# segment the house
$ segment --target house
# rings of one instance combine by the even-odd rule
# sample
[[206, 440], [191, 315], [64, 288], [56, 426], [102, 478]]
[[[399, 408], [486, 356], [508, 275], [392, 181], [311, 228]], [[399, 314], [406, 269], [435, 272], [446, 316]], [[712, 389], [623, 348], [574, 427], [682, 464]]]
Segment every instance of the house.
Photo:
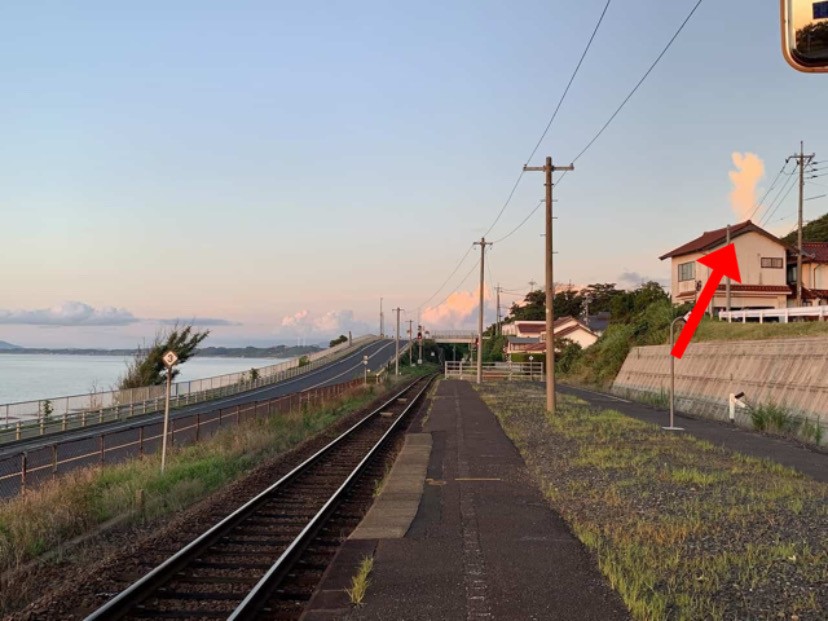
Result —
[[[731, 283], [731, 310], [778, 308], [785, 308], [796, 303], [796, 262], [797, 250], [749, 220], [730, 227], [730, 238], [736, 250], [742, 283]], [[726, 245], [727, 228], [712, 230], [659, 257], [671, 260], [671, 295], [674, 303], [694, 302], [710, 276], [711, 269], [697, 262], [700, 257]], [[803, 243], [803, 304], [828, 304], [828, 242]], [[717, 289], [710, 307], [711, 314], [726, 309], [726, 286], [723, 281]]]
[[[545, 322], [541, 321], [519, 322], [512, 324], [503, 325], [503, 333], [508, 339], [503, 353], [508, 356], [513, 353], [526, 352], [545, 352], [546, 344]], [[593, 344], [597, 340], [598, 335], [577, 319], [566, 315], [554, 321], [553, 328], [555, 339], [568, 339], [585, 348]], [[511, 327], [512, 334], [507, 333], [506, 328]], [[531, 324], [522, 326], [518, 324]]]

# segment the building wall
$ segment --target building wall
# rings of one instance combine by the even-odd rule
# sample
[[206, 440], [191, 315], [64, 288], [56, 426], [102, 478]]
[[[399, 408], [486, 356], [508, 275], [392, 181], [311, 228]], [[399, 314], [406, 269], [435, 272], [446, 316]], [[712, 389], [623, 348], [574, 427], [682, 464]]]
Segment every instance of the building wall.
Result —
[[[683, 357], [675, 360], [676, 408], [681, 411], [723, 420], [728, 419], [728, 394], [744, 392], [747, 403], [753, 405], [773, 403], [784, 407], [791, 413], [814, 422], [818, 420], [828, 432], [828, 337], [750, 341], [728, 341], [691, 343]], [[621, 396], [670, 396], [670, 364], [669, 345], [633, 348], [613, 384], [612, 391]], [[749, 415], [743, 410], [737, 410], [737, 422], [751, 427]]]
[[[743, 284], [748, 285], [763, 285], [786, 286], [786, 252], [783, 246], [756, 232], [750, 232], [733, 238]], [[678, 293], [695, 290], [695, 281], [701, 281], [703, 288], [710, 275], [711, 269], [696, 262], [708, 253], [695, 253], [671, 258], [671, 289], [674, 302], [681, 302]], [[695, 263], [695, 278], [688, 281], [678, 281], [678, 265], [689, 262]], [[761, 258], [777, 258], [782, 260], [782, 268], [761, 268]], [[735, 301], [742, 298], [737, 294], [732, 294], [733, 306], [742, 306]], [[786, 298], [782, 296], [782, 306], [784, 307]], [[720, 306], [724, 306], [724, 297]]]

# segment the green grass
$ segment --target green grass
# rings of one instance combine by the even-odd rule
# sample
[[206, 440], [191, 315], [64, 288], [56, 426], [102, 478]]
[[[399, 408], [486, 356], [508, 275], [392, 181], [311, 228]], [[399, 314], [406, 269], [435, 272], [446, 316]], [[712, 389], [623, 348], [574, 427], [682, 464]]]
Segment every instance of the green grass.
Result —
[[373, 398], [374, 390], [358, 388], [342, 398], [308, 410], [258, 419], [219, 432], [214, 437], [197, 444], [172, 450], [168, 455], [166, 471], [161, 475], [157, 455], [100, 468], [89, 468], [77, 470], [0, 504], [0, 572], [11, 569], [92, 530], [109, 519], [142, 510], [137, 519], [151, 519], [183, 509], [246, 472], [266, 458], [283, 453], [303, 440], [329, 426], [340, 417], [365, 405]]
[[707, 319], [701, 323], [693, 339], [693, 342], [725, 340], [763, 340], [777, 338], [789, 338], [815, 336], [828, 336], [828, 322], [802, 322], [780, 323], [748, 323], [717, 321]]
[[602, 573], [623, 599], [635, 620], [756, 619], [823, 619], [828, 609], [828, 544], [824, 533], [828, 519], [828, 487], [774, 462], [733, 453], [687, 435], [668, 434], [656, 427], [609, 410], [595, 411], [581, 401], [559, 394], [557, 417], [546, 415], [543, 389], [529, 385], [491, 384], [480, 387], [480, 392], [522, 454], [541, 490], [585, 546], [593, 552]]

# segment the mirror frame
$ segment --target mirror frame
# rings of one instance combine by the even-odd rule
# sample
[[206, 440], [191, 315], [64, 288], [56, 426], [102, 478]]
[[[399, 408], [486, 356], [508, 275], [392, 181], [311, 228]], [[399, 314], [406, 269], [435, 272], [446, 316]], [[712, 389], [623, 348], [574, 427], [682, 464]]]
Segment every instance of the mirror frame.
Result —
[[828, 59], [826, 59], [824, 65], [815, 65], [805, 64], [796, 58], [791, 52], [791, 46], [789, 40], [790, 29], [788, 27], [788, 4], [797, 0], [780, 0], [780, 9], [781, 39], [783, 56], [788, 64], [795, 69], [801, 72], [810, 73], [828, 73]]

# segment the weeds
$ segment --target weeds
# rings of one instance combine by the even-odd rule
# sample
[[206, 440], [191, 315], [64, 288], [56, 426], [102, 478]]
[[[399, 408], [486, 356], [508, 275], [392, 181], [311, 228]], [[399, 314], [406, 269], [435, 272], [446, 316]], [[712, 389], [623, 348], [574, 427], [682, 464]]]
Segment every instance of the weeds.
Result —
[[344, 590], [348, 596], [352, 604], [357, 605], [362, 604], [370, 582], [369, 576], [373, 568], [374, 561], [374, 557], [364, 557], [360, 564], [357, 574], [352, 577], [351, 587]]
[[166, 472], [161, 475], [157, 455], [100, 468], [80, 469], [44, 483], [39, 487], [0, 504], [0, 572], [6, 571], [59, 546], [112, 518], [136, 512], [140, 508], [143, 514], [137, 517], [149, 519], [183, 509], [237, 477], [265, 458], [279, 454], [328, 426], [344, 413], [357, 409], [371, 399], [372, 390], [357, 389], [352, 394], [325, 406], [250, 421], [240, 426], [218, 432], [213, 438], [197, 444], [175, 449], [168, 456]]
[[[528, 385], [483, 385], [479, 390], [522, 455], [552, 506], [559, 512], [582, 543], [594, 553], [600, 570], [628, 607], [634, 620], [681, 619], [824, 618], [828, 605], [828, 547], [824, 535], [828, 511], [828, 486], [772, 461], [745, 456], [687, 436], [667, 435], [655, 426], [623, 416], [617, 412], [591, 409], [561, 394], [556, 417], [546, 416], [542, 390]], [[785, 410], [765, 407], [760, 415], [771, 429], [791, 425]]]

